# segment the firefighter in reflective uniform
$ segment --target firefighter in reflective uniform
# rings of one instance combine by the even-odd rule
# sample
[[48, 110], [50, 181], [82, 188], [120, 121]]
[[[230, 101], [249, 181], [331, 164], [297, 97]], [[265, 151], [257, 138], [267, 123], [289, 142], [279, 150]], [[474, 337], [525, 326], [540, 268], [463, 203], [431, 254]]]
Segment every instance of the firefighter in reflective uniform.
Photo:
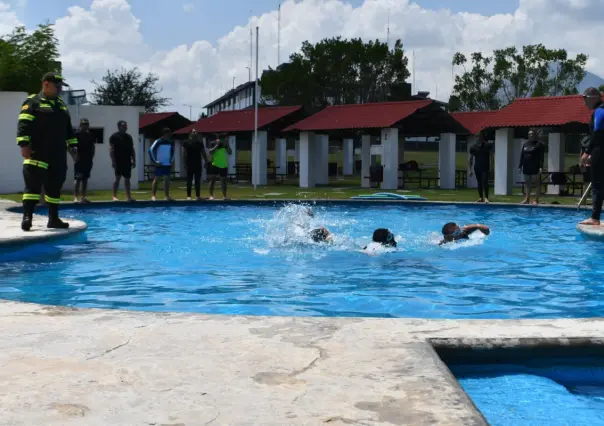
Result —
[[67, 166], [67, 150], [75, 159], [77, 155], [77, 139], [74, 132], [67, 107], [59, 96], [63, 86], [67, 86], [63, 80], [62, 76], [56, 73], [48, 73], [43, 76], [42, 91], [38, 94], [29, 96], [23, 104], [19, 115], [17, 141], [24, 159], [23, 172], [25, 187], [23, 198], [24, 213], [22, 223], [22, 229], [28, 232], [32, 226], [32, 218], [36, 205], [40, 200], [41, 189], [44, 185], [46, 203], [48, 207], [48, 228], [66, 229], [70, 225], [59, 218], [58, 211], [61, 189], [66, 178]]

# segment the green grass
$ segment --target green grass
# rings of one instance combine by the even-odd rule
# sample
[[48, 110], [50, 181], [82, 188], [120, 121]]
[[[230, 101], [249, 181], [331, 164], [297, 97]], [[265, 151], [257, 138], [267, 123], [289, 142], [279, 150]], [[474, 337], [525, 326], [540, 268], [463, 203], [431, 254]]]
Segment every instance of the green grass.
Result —
[[[228, 194], [230, 198], [254, 200], [263, 199], [293, 199], [300, 200], [329, 199], [333, 200], [348, 199], [352, 196], [362, 194], [368, 194], [385, 191], [380, 189], [360, 189], [360, 177], [354, 177], [345, 179], [332, 179], [329, 186], [313, 188], [298, 188], [298, 181], [294, 179], [288, 180], [283, 184], [266, 186], [254, 188], [248, 184], [228, 184]], [[444, 190], [436, 189], [419, 189], [411, 187], [398, 193], [412, 195], [420, 195], [431, 201], [461, 201], [471, 202], [477, 200], [477, 191], [473, 189]], [[574, 197], [541, 196], [541, 204], [550, 204], [554, 202], [571, 205], [577, 203], [581, 195]], [[523, 198], [520, 188], [514, 190], [514, 194], [509, 196], [490, 196], [490, 202], [519, 203]], [[177, 200], [186, 198], [185, 181], [181, 180], [174, 180], [171, 186], [171, 196]], [[143, 182], [133, 196], [138, 200], [151, 200], [151, 182]], [[111, 191], [93, 191], [88, 194], [88, 198], [93, 201], [111, 201]], [[2, 198], [21, 202], [21, 194], [6, 194], [0, 196]], [[63, 192], [61, 199], [68, 202], [73, 200], [73, 195], [69, 192]], [[202, 197], [208, 197], [208, 186], [206, 182], [202, 186]], [[221, 197], [219, 185], [216, 186], [215, 196]], [[158, 188], [158, 198], [163, 198], [163, 191]], [[119, 194], [120, 199], [124, 198], [122, 189]]]

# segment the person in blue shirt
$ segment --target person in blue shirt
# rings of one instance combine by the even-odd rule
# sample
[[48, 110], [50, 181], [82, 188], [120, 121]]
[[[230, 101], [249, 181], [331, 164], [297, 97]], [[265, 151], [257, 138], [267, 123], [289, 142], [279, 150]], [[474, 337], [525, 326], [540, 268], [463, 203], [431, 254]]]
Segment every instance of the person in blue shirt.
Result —
[[590, 138], [588, 142], [580, 161], [580, 166], [584, 167], [590, 164], [591, 172], [592, 198], [593, 205], [591, 218], [581, 222], [582, 225], [594, 225], [599, 226], [604, 194], [604, 105], [601, 94], [598, 89], [592, 87], [585, 90], [583, 97], [587, 107], [593, 111], [590, 123]]
[[174, 160], [174, 154], [175, 152], [174, 143], [171, 137], [172, 134], [170, 128], [163, 128], [162, 137], [156, 140], [149, 149], [150, 158], [155, 166], [155, 176], [152, 185], [152, 200], [156, 202], [156, 195], [158, 178], [164, 177], [164, 192], [166, 201], [173, 201], [169, 194], [170, 186], [170, 181], [171, 171]]

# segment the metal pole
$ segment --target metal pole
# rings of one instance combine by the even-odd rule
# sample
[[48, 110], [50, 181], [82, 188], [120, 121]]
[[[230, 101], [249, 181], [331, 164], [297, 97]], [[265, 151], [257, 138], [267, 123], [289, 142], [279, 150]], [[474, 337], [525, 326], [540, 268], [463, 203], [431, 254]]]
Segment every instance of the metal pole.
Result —
[[[259, 28], [257, 25], [256, 30], [256, 68], [255, 81], [254, 104], [255, 113], [254, 116], [254, 145], [252, 149], [256, 156], [259, 156], [258, 147], [258, 76], [258, 69], [259, 47]], [[256, 183], [254, 183], [254, 189], [256, 189]], [[253, 174], [255, 172], [252, 170]]]
[[278, 11], [278, 38], [277, 57], [277, 68], [280, 64], [280, 41], [281, 21], [281, 4], [279, 4]]
[[233, 91], [235, 88], [235, 78], [237, 77], [233, 77], [233, 82], [232, 87], [233, 85]]
[[590, 189], [591, 189], [592, 183], [590, 182], [578, 205], [578, 210], [579, 210]]

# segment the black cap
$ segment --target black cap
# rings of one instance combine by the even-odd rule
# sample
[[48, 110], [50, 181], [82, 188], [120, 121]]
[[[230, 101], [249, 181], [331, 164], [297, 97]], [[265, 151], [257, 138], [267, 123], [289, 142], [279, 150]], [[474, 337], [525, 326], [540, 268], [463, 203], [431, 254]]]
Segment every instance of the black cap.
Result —
[[52, 82], [59, 85], [64, 86], [70, 86], [63, 80], [63, 76], [61, 74], [53, 72], [49, 72], [43, 75], [42, 81], [45, 82], [45, 81]]

